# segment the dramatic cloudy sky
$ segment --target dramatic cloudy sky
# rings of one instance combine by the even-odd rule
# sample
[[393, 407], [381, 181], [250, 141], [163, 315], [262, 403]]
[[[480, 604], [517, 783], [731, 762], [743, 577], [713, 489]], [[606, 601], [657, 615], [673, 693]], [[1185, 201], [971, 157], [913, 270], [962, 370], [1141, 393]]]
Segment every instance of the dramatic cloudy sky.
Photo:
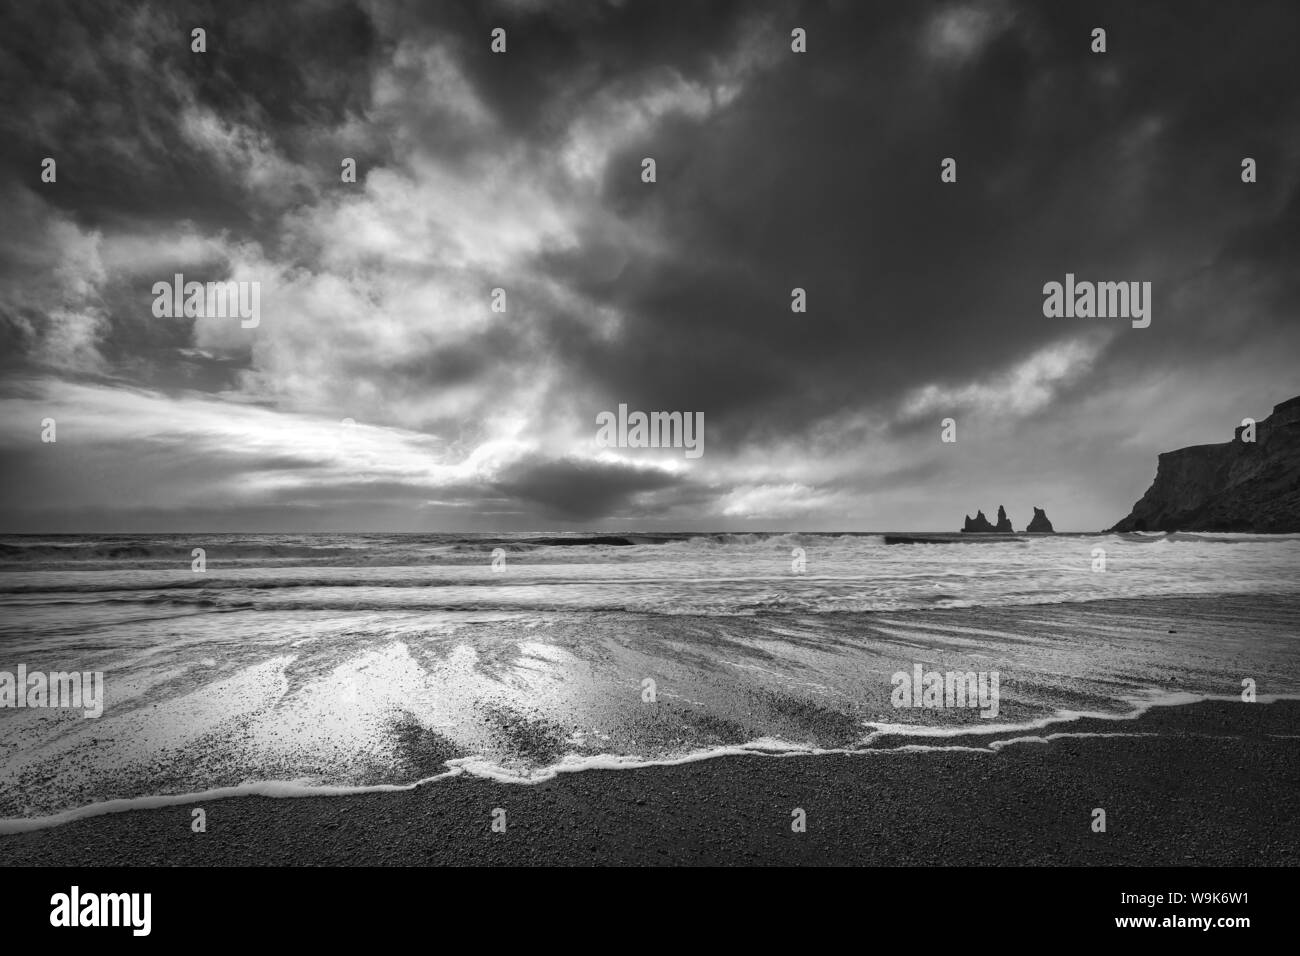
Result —
[[[646, 528], [958, 529], [964, 513], [1005, 504], [1019, 528], [1040, 504], [1063, 530], [1093, 530], [1120, 519], [1149, 484], [1159, 450], [1229, 438], [1233, 426], [1300, 392], [1300, 18], [1293, 3], [932, 3], [616, 2], [302, 3], [6, 3], [0, 16], [0, 531]], [[1152, 282], [1153, 323], [1043, 317], [1041, 286], [1072, 271], [1083, 278]], [[596, 447], [596, 414], [617, 407], [705, 413], [704, 454]], [[188, 279], [260, 282], [261, 325], [220, 318], [154, 318], [151, 287], [179, 271]], [[1258, 160], [1258, 184], [1240, 182], [1242, 157]], [[957, 158], [958, 183], [940, 183], [940, 161]], [[1108, 53], [1089, 52], [1095, 26], [1108, 29]], [[793, 287], [807, 289], [808, 313], [790, 312]], [[340, 182], [342, 158], [357, 159], [358, 182]], [[492, 28], [507, 29], [507, 53], [490, 52]], [[942, 418], [957, 419], [957, 443], [940, 442]], [[208, 52], [190, 52], [192, 28], [206, 28]], [[656, 158], [658, 182], [641, 182], [641, 158]], [[792, 28], [807, 30], [807, 54], [790, 51]], [[492, 288], [507, 289], [508, 312], [490, 310]], [[42, 419], [56, 419], [57, 443], [41, 443]], [[57, 182], [41, 183], [43, 158], [57, 160]]]

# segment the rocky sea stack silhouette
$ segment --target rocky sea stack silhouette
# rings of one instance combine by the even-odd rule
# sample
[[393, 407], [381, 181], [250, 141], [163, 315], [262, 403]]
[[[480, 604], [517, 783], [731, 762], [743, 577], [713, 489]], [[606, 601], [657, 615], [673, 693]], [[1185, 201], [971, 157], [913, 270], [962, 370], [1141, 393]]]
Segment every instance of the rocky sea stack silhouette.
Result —
[[976, 533], [1015, 533], [1003, 506], [999, 506], [998, 513], [998, 520], [996, 526], [990, 523], [981, 510], [977, 511], [976, 517], [972, 520], [969, 515], [965, 516], [965, 523], [962, 531]]
[[[992, 533], [1015, 534], [1014, 529], [1004, 507], [999, 505], [996, 525], [991, 524], [980, 509], [974, 519], [967, 514], [962, 532], [967, 533]], [[1034, 517], [1026, 529], [1027, 532], [1044, 533], [1054, 533], [1054, 529], [1044, 510], [1034, 506]]]
[[1277, 533], [1300, 532], [1300, 395], [1275, 406], [1271, 415], [1253, 426], [1238, 427], [1231, 442], [1194, 446], [1160, 454], [1154, 482], [1129, 514], [1109, 530], [1113, 531], [1192, 531]]
[[1044, 510], [1034, 506], [1034, 516], [1025, 530], [1030, 533], [1054, 533], [1054, 529]]

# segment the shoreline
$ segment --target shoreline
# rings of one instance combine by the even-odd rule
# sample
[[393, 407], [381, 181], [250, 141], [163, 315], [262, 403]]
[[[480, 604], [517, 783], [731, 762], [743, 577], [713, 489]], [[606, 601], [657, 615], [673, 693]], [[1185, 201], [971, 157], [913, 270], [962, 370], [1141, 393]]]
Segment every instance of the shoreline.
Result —
[[[1156, 705], [1135, 718], [1077, 718], [1042, 734], [1019, 731], [960, 735], [846, 754], [730, 755], [630, 769], [586, 769], [525, 785], [462, 774], [408, 788], [341, 795], [233, 796], [99, 814], [37, 830], [0, 836], [0, 854], [8, 865], [645, 865], [649, 864], [936, 865], [1296, 865], [1300, 852], [1300, 701], [1248, 704], [1208, 699], [1194, 704]], [[1107, 832], [1092, 832], [1094, 809], [1106, 809]], [[806, 833], [790, 829], [795, 807], [806, 813]], [[505, 809], [506, 833], [492, 832], [495, 808]], [[207, 832], [191, 831], [192, 811], [202, 808]]]

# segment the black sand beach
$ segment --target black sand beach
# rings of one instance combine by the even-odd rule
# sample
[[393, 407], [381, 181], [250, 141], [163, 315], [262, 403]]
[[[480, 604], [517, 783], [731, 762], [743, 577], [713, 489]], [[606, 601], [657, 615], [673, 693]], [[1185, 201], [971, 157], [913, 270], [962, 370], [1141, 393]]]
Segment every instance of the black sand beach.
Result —
[[[0, 837], [0, 858], [8, 865], [620, 865], [780, 864], [889, 865], [1295, 865], [1300, 851], [1300, 702], [1252, 704], [1214, 701], [1155, 709], [1133, 721], [1085, 720], [1051, 726], [1042, 733], [1090, 734], [983, 749], [786, 757], [739, 756], [645, 769], [567, 773], [535, 786], [508, 784], [461, 776], [398, 793], [296, 798], [245, 797], [99, 816], [36, 832]], [[986, 747], [996, 736], [940, 740], [944, 747]], [[191, 810], [198, 805], [206, 810], [207, 833], [191, 833]], [[807, 832], [791, 832], [792, 809], [806, 810]], [[493, 808], [506, 810], [506, 833], [491, 830]], [[1106, 833], [1092, 831], [1093, 808], [1106, 810]]]

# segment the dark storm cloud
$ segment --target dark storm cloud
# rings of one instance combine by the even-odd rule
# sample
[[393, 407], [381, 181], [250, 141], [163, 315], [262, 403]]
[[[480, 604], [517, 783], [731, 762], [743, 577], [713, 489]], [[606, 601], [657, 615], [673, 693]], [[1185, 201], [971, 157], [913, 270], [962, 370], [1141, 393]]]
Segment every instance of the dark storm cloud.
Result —
[[[870, 405], [921, 381], [978, 377], [1078, 329], [1043, 319], [1041, 285], [1066, 273], [1156, 281], [1157, 329], [1180, 331], [1124, 340], [1148, 362], [1179, 363], [1207, 348], [1196, 323], [1214, 323], [1212, 315], [1178, 316], [1173, 295], [1204, 260], [1179, 260], [1178, 252], [1211, 256], [1245, 223], [1265, 218], [1258, 254], [1276, 262], [1280, 249], [1294, 246], [1295, 204], [1281, 205], [1278, 195], [1296, 186], [1287, 158], [1295, 154], [1300, 118], [1295, 90], [1296, 17], [1284, 4], [1254, 6], [1248, 16], [1225, 7], [1161, 13], [1116, 4], [1056, 11], [1029, 4], [1013, 9], [969, 59], [951, 63], [924, 52], [925, 29], [942, 5], [914, 5], [862, 18], [854, 11], [799, 11], [789, 22], [808, 25], [811, 51], [757, 79], [723, 120], [663, 124], [611, 164], [605, 186], [611, 203], [660, 218], [674, 254], [627, 273], [617, 289], [591, 288], [638, 318], [623, 339], [591, 350], [586, 367], [632, 404], [660, 405], [671, 396], [729, 422], [795, 429], [809, 417], [846, 405]], [[1255, 155], [1274, 178], [1252, 194], [1238, 179], [1242, 155]], [[651, 191], [634, 174], [641, 154], [660, 158], [660, 181]], [[1112, 52], [1096, 57], [1087, 51], [1090, 28], [1105, 23]], [[939, 184], [939, 159], [958, 158], [959, 184]], [[808, 289], [809, 315], [790, 314], [789, 289]]]
[[[738, 28], [762, 10], [758, 5], [737, 0], [673, 5], [670, 12], [660, 4], [561, 1], [556, 3], [464, 3], [402, 4], [393, 9], [376, 9], [376, 16], [392, 35], [418, 40], [447, 40], [457, 51], [457, 60], [475, 88], [512, 135], [545, 142], [559, 131], [556, 120], [581, 106], [584, 100], [613, 84], [636, 86], [667, 67], [688, 77], [709, 76], [720, 53], [736, 41]], [[508, 57], [493, 54], [488, 43], [492, 29], [507, 29]]]
[[[338, 164], [338, 150], [321, 159], [311, 140], [364, 105], [375, 41], [368, 18], [352, 3], [313, 3], [309, 17], [289, 7], [242, 3], [150, 4], [124, 3], [6, 5], [0, 15], [0, 85], [5, 92], [0, 110], [0, 191], [14, 234], [37, 238], [59, 216], [92, 235], [155, 237], [169, 233], [259, 240], [275, 248], [281, 212], [311, 198], [313, 187], [304, 177], [284, 177], [294, 162]], [[165, 387], [182, 383], [214, 391], [234, 383], [229, 356], [200, 368], [182, 350], [194, 337], [190, 321], [158, 322], [149, 312], [152, 282], [175, 271], [197, 282], [224, 277], [230, 258], [219, 249], [163, 248], [143, 262], [112, 262], [90, 304], [99, 318], [96, 355], [125, 378]], [[38, 346], [49, 327], [31, 308], [11, 299], [0, 303], [0, 335], [14, 364], [41, 363]], [[41, 189], [34, 172], [48, 155], [58, 161], [58, 187]], [[282, 157], [284, 165], [255, 182], [252, 162], [264, 154]], [[192, 54], [190, 30], [206, 29], [208, 53]]]
[[[123, 218], [158, 224], [189, 218], [236, 229], [255, 229], [264, 212], [240, 190], [234, 176], [186, 136], [182, 119], [187, 110], [206, 110], [226, 121], [245, 124], [297, 159], [303, 132], [337, 123], [365, 102], [368, 65], [376, 51], [368, 20], [353, 3], [312, 3], [309, 8], [249, 3], [142, 4], [126, 2], [85, 3], [6, 4], [0, 25], [4, 40], [0, 63], [6, 95], [0, 123], [7, 140], [0, 169], [11, 178], [26, 182], [45, 155], [59, 158], [60, 188], [47, 198], [57, 206], [75, 212], [83, 223], [91, 226]], [[207, 30], [208, 53], [192, 54], [190, 33], [196, 26]], [[307, 195], [300, 189], [280, 193], [281, 204]]]
[[[1176, 443], [1213, 409], [1203, 391], [1152, 409], [1189, 370], [1221, 389], [1228, 421], [1245, 405], [1300, 392], [1294, 367], [1300, 243], [1300, 19], [1289, 2], [1250, 5], [962, 3], [466, 3], [8, 5], [0, 14], [0, 194], [11, 228], [0, 240], [0, 342], [6, 374], [152, 388], [158, 419], [138, 424], [145, 481], [235, 485], [280, 460], [287, 482], [228, 505], [232, 516], [291, 506], [386, 523], [412, 508], [589, 522], [613, 514], [704, 521], [826, 500], [826, 522], [848, 520], [873, 497], [1034, 474], [1066, 495], [1085, 461], [1114, 452], [1118, 423], [1140, 418]], [[400, 476], [339, 474], [331, 452], [275, 452], [271, 419], [248, 420], [260, 438], [256, 455], [224, 454], [209, 442], [194, 473], [169, 467], [147, 436], [186, 389], [290, 414], [319, 414], [321, 441], [345, 414], [403, 446]], [[689, 473], [581, 457], [595, 412], [617, 406], [704, 412], [709, 452]], [[268, 318], [255, 337], [187, 319], [159, 321], [149, 311], [151, 283], [175, 271], [192, 280], [255, 277], [266, 282]], [[1153, 282], [1154, 323], [1143, 331], [1114, 320], [1044, 319], [1041, 287], [1064, 276]], [[1126, 448], [1107, 493], [1132, 501], [1159, 445]], [[951, 413], [981, 442], [934, 457], [939, 418]], [[426, 468], [414, 446], [435, 433], [465, 457]], [[485, 296], [498, 284], [510, 288], [510, 312], [490, 313]], [[40, 160], [58, 157], [58, 188], [38, 183]], [[224, 436], [220, 410], [203, 405], [194, 420]], [[340, 156], [357, 158], [360, 183], [339, 184]], [[49, 467], [9, 459], [21, 485]], [[1240, 183], [1241, 157], [1259, 161], [1259, 183]], [[809, 53], [790, 53], [791, 27], [807, 29]], [[209, 53], [191, 54], [189, 30], [207, 29]], [[940, 183], [939, 161], [957, 158], [958, 183]], [[1088, 51], [1094, 26], [1108, 29], [1108, 53]], [[508, 54], [490, 52], [492, 28], [508, 30]], [[790, 312], [791, 288], [807, 289], [808, 313]], [[657, 183], [639, 179], [644, 156], [657, 159]], [[173, 514], [196, 504], [161, 492]], [[97, 458], [126, 489], [130, 475]], [[378, 450], [358, 467], [383, 469]]]
[[681, 480], [660, 470], [617, 463], [568, 460], [525, 460], [516, 464], [496, 482], [496, 487], [508, 496], [541, 506], [547, 514], [567, 520], [587, 520], [607, 515], [622, 508], [637, 494], [670, 488]]

